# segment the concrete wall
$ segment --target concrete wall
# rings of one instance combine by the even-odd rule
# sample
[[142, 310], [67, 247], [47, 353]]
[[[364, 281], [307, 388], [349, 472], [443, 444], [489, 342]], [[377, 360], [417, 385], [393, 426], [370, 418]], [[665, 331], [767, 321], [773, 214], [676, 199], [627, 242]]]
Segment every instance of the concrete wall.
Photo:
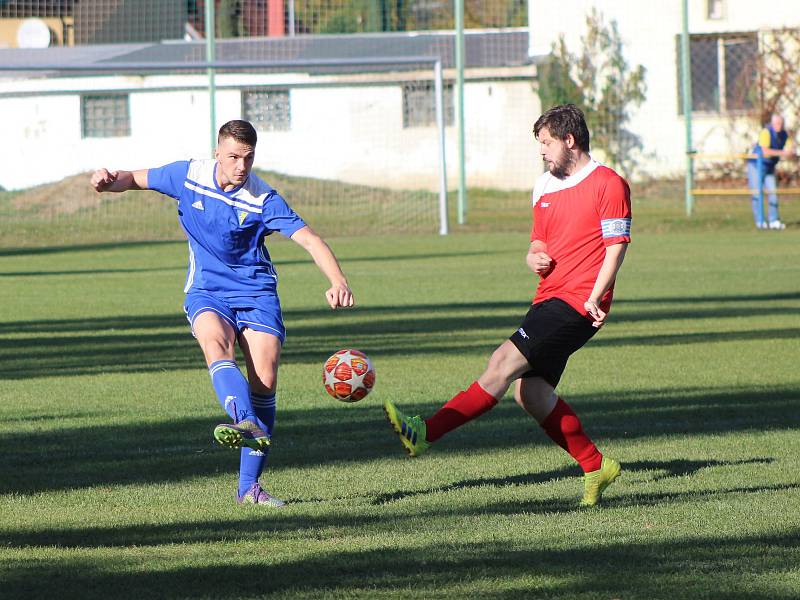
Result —
[[[99, 167], [133, 169], [149, 167], [184, 158], [210, 156], [209, 100], [203, 76], [169, 76], [0, 80], [0, 129], [6, 142], [0, 148], [0, 188], [21, 189]], [[437, 189], [440, 178], [437, 127], [402, 128], [402, 85], [396, 82], [365, 85], [294, 85], [310, 82], [306, 76], [284, 79], [291, 91], [291, 131], [260, 133], [256, 166], [289, 174], [401, 189]], [[540, 110], [530, 79], [495, 81], [481, 79], [465, 85], [468, 184], [503, 189], [529, 189], [541, 169], [530, 130]], [[130, 93], [131, 137], [82, 139], [81, 135], [80, 93], [114, 90]], [[226, 75], [217, 78], [217, 127], [228, 120], [241, 117], [241, 93], [238, 87], [279, 80], [267, 77]], [[458, 179], [456, 127], [446, 127], [446, 147], [450, 185], [454, 188]]]

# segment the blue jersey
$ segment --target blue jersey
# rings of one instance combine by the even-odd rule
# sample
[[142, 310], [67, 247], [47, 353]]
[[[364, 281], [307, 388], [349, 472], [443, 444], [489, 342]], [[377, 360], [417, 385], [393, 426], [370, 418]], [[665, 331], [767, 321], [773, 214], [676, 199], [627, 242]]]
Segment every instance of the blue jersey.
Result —
[[[758, 142], [753, 147], [752, 152], [757, 154], [761, 152], [763, 148], [767, 148], [775, 150], [782, 150], [786, 146], [788, 139], [788, 134], [784, 129], [777, 133], [769, 123], [760, 133]], [[764, 174], [775, 174], [776, 166], [780, 159], [779, 155], [763, 158]], [[749, 159], [749, 162], [755, 163], [756, 159]]]
[[289, 237], [305, 225], [304, 221], [291, 209], [283, 198], [263, 180], [251, 173], [243, 185], [227, 192], [219, 187], [215, 176], [216, 160], [191, 160], [177, 162], [148, 170], [148, 187], [176, 199], [179, 219], [189, 242], [189, 262], [187, 279], [184, 292], [203, 291], [225, 298], [277, 293], [277, 276], [265, 244], [265, 237], [275, 231]]

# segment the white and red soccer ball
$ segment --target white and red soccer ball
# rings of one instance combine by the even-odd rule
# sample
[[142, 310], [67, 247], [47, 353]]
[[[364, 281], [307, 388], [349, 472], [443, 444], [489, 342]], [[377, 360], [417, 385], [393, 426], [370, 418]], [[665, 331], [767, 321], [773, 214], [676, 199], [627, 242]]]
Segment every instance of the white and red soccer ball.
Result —
[[343, 402], [355, 402], [364, 398], [371, 390], [375, 383], [375, 371], [368, 357], [360, 351], [351, 349], [345, 349], [337, 352], [326, 360], [323, 370], [323, 383], [326, 391], [334, 398]]

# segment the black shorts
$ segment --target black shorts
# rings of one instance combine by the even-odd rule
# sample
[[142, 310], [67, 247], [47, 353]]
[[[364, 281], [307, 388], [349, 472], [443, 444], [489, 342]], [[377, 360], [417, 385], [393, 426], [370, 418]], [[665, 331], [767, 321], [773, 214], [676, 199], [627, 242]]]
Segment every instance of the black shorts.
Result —
[[551, 385], [556, 387], [566, 366], [569, 356], [583, 346], [597, 331], [590, 320], [579, 313], [563, 300], [552, 298], [531, 306], [521, 326], [509, 339], [526, 358], [531, 367], [521, 378], [541, 377]]

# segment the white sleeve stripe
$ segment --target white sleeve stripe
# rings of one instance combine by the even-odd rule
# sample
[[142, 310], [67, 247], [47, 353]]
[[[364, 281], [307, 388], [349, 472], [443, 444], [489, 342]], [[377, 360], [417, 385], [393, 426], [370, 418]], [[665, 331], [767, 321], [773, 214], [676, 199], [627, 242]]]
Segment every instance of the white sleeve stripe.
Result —
[[[264, 201], [267, 197], [276, 192], [271, 190], [258, 196], [253, 196], [251, 192], [243, 187], [240, 187], [236, 193], [235, 200], [251, 205], [255, 208], [259, 208], [263, 207]], [[209, 186], [187, 176], [186, 181], [193, 186], [194, 186], [212, 194], [216, 194], [218, 193], [213, 185]], [[196, 188], [188, 188], [192, 190]], [[245, 195], [248, 197], [243, 197]]]
[[194, 278], [196, 267], [195, 260], [195, 256], [190, 243], [189, 243], [189, 268], [186, 282], [183, 292], [187, 293], [192, 286], [194, 282]]
[[262, 209], [251, 206], [242, 202], [231, 200], [224, 196], [215, 192], [209, 191], [204, 188], [194, 184], [187, 180], [184, 182], [184, 186], [188, 189], [192, 190], [197, 193], [205, 196], [219, 200], [230, 206], [254, 213], [262, 213]]
[[605, 219], [601, 220], [602, 237], [612, 237], [629, 236], [631, 228], [631, 218], [618, 218], [616, 219]]

